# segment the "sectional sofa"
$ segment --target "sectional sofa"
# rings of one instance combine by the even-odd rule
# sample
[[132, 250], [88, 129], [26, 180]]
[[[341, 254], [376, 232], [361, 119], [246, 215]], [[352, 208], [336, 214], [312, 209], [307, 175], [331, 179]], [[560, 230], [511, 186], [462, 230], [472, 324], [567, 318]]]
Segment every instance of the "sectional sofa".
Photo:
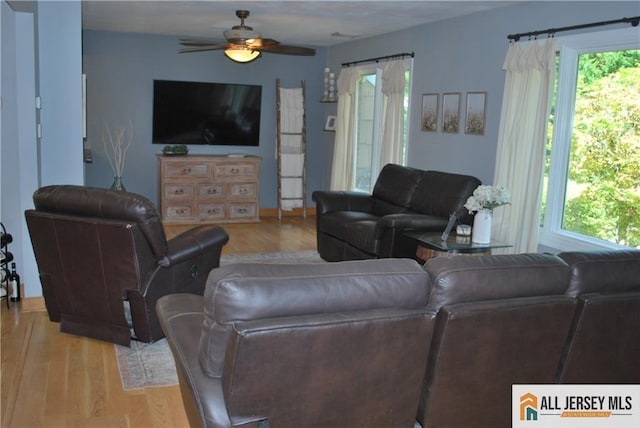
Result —
[[185, 408], [192, 426], [221, 427], [451, 427], [503, 427], [511, 425], [511, 385], [516, 384], [594, 383], [640, 383], [640, 251], [616, 252], [437, 257], [422, 266], [410, 259], [383, 259], [309, 265], [237, 264], [212, 270], [204, 296], [172, 295], [158, 300], [157, 311], [175, 358]]

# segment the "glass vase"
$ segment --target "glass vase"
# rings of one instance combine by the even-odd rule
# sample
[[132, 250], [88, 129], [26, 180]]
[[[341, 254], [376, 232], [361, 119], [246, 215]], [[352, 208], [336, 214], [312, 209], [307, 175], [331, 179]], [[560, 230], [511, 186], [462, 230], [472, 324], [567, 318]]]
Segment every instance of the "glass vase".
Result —
[[111, 189], [114, 190], [126, 192], [126, 189], [122, 181], [122, 177], [118, 176], [117, 175], [114, 179], [112, 186], [111, 184]]

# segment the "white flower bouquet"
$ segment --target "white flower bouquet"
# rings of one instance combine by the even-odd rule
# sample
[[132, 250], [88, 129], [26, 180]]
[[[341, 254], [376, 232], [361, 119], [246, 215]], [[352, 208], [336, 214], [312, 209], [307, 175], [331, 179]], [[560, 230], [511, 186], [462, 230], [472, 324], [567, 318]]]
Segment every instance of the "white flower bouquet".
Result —
[[510, 203], [511, 196], [508, 190], [502, 186], [479, 185], [474, 191], [472, 195], [467, 200], [464, 207], [468, 209], [470, 213], [483, 210], [491, 211], [495, 208]]

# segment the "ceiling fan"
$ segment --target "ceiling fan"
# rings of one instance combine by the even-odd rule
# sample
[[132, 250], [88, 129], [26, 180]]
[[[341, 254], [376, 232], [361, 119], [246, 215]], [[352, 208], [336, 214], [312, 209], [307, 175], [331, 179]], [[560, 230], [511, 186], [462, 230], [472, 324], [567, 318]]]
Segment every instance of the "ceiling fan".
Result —
[[297, 46], [283, 45], [274, 39], [266, 38], [262, 38], [261, 33], [255, 31], [252, 27], [245, 25], [245, 20], [250, 14], [248, 10], [236, 10], [236, 16], [241, 20], [240, 25], [233, 26], [232, 28], [223, 32], [223, 34], [227, 42], [221, 43], [211, 40], [203, 39], [180, 39], [180, 44], [186, 47], [179, 49], [180, 53], [196, 52], [225, 49], [225, 55], [234, 61], [244, 63], [252, 61], [260, 57], [263, 52], [277, 54], [305, 56], [311, 56], [315, 55], [315, 49]]

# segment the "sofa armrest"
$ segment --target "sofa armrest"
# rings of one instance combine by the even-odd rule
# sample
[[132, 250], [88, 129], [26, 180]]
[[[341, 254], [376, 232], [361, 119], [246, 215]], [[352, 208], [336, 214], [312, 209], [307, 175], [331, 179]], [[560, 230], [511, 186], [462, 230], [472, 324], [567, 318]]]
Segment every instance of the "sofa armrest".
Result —
[[225, 407], [221, 379], [206, 376], [202, 370], [198, 359], [199, 351], [200, 331], [203, 319], [203, 297], [191, 294], [172, 294], [158, 299], [156, 306], [159, 322], [166, 337], [175, 361], [183, 404], [191, 427], [202, 426], [231, 427], [232, 425]]
[[344, 191], [314, 191], [312, 195], [313, 200], [316, 204], [316, 211], [318, 215], [334, 211], [347, 211], [372, 212], [373, 208], [373, 199], [371, 195], [362, 192]]
[[225, 246], [229, 239], [228, 235], [225, 230], [217, 226], [211, 225], [203, 225], [192, 229], [188, 230], [168, 241], [168, 255], [159, 260], [158, 264], [164, 267], [168, 267], [196, 257], [209, 251], [213, 248]]
[[397, 231], [406, 230], [435, 231], [442, 231], [448, 225], [448, 219], [441, 217], [423, 214], [392, 214], [381, 217], [377, 222], [375, 229], [375, 235], [376, 239], [381, 239], [384, 235], [386, 230], [393, 229]]

